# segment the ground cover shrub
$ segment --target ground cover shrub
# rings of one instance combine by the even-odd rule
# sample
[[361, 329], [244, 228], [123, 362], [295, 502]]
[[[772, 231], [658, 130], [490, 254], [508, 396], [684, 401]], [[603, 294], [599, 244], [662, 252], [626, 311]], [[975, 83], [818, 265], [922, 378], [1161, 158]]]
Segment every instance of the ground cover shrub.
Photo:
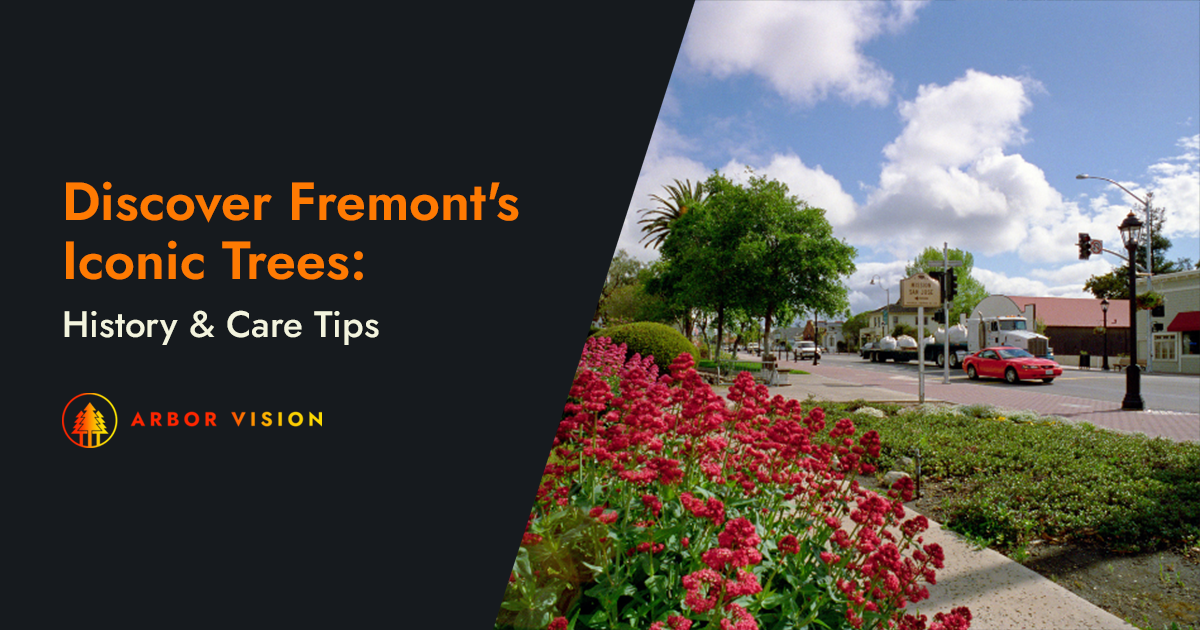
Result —
[[1039, 417], [1026, 411], [1011, 412], [979, 404], [920, 414], [901, 414], [880, 418], [854, 416], [861, 427], [879, 431], [882, 440], [881, 465], [892, 466], [897, 458], [921, 451], [923, 473], [927, 478], [951, 480], [964, 489], [944, 504], [947, 527], [1013, 549], [1035, 538], [1100, 543], [1119, 550], [1144, 550], [1182, 546], [1200, 540], [1200, 445], [1099, 430], [1089, 425], [1072, 425], [1059, 418]]
[[929, 598], [925, 583], [934, 583], [944, 557], [940, 546], [922, 541], [927, 519], [905, 512], [902, 502], [911, 498], [913, 483], [905, 478], [884, 496], [860, 487], [854, 476], [871, 473], [881, 447], [877, 432], [860, 432], [849, 418], [827, 423], [823, 410], [775, 396], [743, 372], [730, 388], [727, 402], [702, 381], [688, 352], [678, 355], [669, 374], [660, 376], [656, 364], [637, 354], [625, 362], [625, 349], [603, 337], [588, 340], [497, 619], [497, 628], [630, 628], [654, 630], [792, 628], [884, 628], [947, 630], [969, 628], [970, 612], [964, 607], [929, 618], [907, 612], [907, 605]]
[[660, 372], [665, 374], [673, 361], [682, 353], [689, 353], [694, 360], [700, 356], [695, 346], [679, 331], [667, 325], [653, 322], [636, 322], [604, 329], [594, 336], [608, 338], [616, 345], [624, 344], [626, 348], [627, 358], [636, 354], [642, 357], [652, 356]]
[[[761, 362], [745, 361], [733, 362], [733, 371], [747, 371], [756, 372], [761, 370]], [[704, 370], [715, 370], [717, 365], [717, 361], [710, 359], [700, 359], [696, 365], [697, 369]], [[730, 361], [721, 361], [722, 370], [728, 370], [730, 365]]]

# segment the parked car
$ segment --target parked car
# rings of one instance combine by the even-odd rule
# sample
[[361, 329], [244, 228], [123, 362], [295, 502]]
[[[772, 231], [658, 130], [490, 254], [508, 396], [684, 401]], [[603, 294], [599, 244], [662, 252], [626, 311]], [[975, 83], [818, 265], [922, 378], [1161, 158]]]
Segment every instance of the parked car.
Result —
[[816, 344], [811, 341], [801, 341], [797, 348], [797, 355], [800, 360], [814, 358], [816, 351]]
[[1040, 379], [1047, 384], [1062, 374], [1062, 367], [1053, 360], [1035, 357], [1025, 350], [1013, 347], [998, 346], [986, 348], [966, 356], [963, 360], [962, 364], [970, 379], [978, 379], [982, 377], [1004, 378], [1008, 383], [1015, 383], [1020, 380]]
[[752, 342], [747, 345], [747, 351], [751, 353], [757, 353], [759, 350], [759, 344], [756, 342]]

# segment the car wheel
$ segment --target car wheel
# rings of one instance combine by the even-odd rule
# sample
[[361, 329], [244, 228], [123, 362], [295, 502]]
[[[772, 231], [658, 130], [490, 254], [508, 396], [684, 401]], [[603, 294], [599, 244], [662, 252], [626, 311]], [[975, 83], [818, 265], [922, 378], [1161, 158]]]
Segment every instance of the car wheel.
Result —
[[936, 359], [936, 363], [937, 367], [941, 368], [945, 366], [945, 357], [944, 353], [939, 353]]
[[1043, 378], [1042, 381], [1047, 384], [1049, 384], [1053, 382], [1054, 378]]
[[978, 375], [974, 365], [969, 365], [967, 368], [968, 377], [972, 380], [978, 380]]
[[1010, 367], [1005, 371], [1005, 380], [1009, 383], [1016, 383], [1019, 379], [1016, 370]]

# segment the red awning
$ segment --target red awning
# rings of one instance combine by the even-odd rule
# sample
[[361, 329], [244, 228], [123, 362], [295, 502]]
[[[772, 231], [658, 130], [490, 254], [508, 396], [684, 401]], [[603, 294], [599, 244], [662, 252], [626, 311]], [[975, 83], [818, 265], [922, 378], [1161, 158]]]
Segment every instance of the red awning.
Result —
[[1200, 311], [1178, 312], [1166, 329], [1171, 332], [1183, 332], [1200, 331]]

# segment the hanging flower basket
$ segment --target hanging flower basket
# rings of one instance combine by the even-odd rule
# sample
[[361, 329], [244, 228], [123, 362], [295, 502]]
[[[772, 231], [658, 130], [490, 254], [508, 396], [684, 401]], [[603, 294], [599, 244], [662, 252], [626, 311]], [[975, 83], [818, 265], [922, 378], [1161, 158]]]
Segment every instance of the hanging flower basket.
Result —
[[1137, 307], [1142, 310], [1150, 310], [1162, 305], [1164, 300], [1163, 295], [1155, 292], [1146, 292], [1148, 293], [1139, 294], [1136, 299]]

